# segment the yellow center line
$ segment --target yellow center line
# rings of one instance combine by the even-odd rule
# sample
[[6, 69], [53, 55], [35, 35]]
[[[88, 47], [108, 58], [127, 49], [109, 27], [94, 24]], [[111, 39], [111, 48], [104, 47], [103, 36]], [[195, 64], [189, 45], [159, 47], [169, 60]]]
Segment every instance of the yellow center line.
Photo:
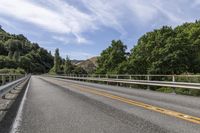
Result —
[[68, 86], [74, 87], [72, 88], [77, 89], [83, 92], [89, 92], [89, 93], [101, 96], [115, 100], [120, 101], [124, 103], [128, 103], [127, 104], [136, 106], [141, 107], [145, 109], [146, 109], [157, 112], [167, 115], [182, 119], [193, 123], [200, 124], [200, 118], [198, 117], [193, 116], [189, 115], [174, 111], [170, 110], [155, 106], [136, 101], [130, 99], [115, 95], [112, 94], [101, 90], [100, 92], [100, 90], [96, 90], [96, 88], [83, 86], [75, 84], [71, 84]]

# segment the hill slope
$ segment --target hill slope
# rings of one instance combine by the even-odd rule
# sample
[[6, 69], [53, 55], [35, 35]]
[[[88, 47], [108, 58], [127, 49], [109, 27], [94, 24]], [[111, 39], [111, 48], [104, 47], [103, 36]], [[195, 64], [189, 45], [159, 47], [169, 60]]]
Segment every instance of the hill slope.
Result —
[[84, 61], [80, 61], [74, 65], [81, 67], [89, 73], [91, 73], [96, 69], [97, 65], [97, 57], [93, 57]]
[[13, 68], [15, 69], [20, 68], [24, 69], [27, 73], [44, 73], [48, 72], [53, 65], [53, 57], [46, 49], [42, 48], [36, 43], [32, 43], [25, 37], [21, 34], [20, 35], [10, 34], [8, 33], [0, 27], [0, 69], [7, 68], [11, 69]]

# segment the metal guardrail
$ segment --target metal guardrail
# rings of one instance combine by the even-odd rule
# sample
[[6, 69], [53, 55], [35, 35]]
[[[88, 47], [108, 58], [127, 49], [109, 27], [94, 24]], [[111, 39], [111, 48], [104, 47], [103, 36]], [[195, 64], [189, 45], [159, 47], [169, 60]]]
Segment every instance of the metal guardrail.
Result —
[[77, 77], [83, 77], [100, 78], [105, 78], [124, 79], [138, 80], [142, 80], [159, 81], [166, 81], [179, 82], [181, 81], [194, 83], [197, 82], [195, 83], [200, 83], [200, 75], [122, 75], [106, 74], [102, 74], [98, 75], [96, 74], [84, 75], [86, 74], [78, 75], [70, 74], [68, 75], [63, 75], [61, 76]]
[[[170, 87], [175, 88], [182, 88], [195, 89], [200, 90], [200, 82], [199, 84], [200, 79], [200, 75], [90, 75], [65, 75], [59, 76], [61, 75], [49, 75], [47, 76], [52, 76], [58, 78], [71, 79], [75, 80], [88, 81], [98, 81], [110, 83], [116, 83], [141, 85], [152, 86]], [[180, 79], [183, 77], [189, 78], [193, 77], [198, 78], [194, 80], [197, 82], [190, 82], [193, 80], [189, 79], [187, 83], [183, 80]], [[162, 79], [169, 79], [163, 81], [158, 77], [165, 77]], [[135, 78], [136, 77], [138, 78]]]
[[25, 76], [26, 75], [18, 74], [0, 74], [0, 86], [3, 85], [7, 84], [8, 83], [16, 80], [21, 78]]
[[12, 89], [26, 79], [30, 77], [30, 75], [26, 75], [25, 77], [25, 74], [22, 78], [21, 76], [19, 77], [18, 78], [18, 79], [14, 81], [8, 83], [1, 86], [0, 87], [0, 95], [1, 97]]

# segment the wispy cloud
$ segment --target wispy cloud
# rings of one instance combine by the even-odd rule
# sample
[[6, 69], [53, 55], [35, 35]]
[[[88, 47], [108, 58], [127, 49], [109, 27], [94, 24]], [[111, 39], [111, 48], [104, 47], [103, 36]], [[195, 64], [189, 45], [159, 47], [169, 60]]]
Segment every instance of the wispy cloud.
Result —
[[123, 35], [127, 33], [126, 32], [121, 23], [123, 21], [119, 20], [120, 18], [123, 14], [123, 10], [119, 10], [121, 9], [119, 3], [119, 1], [117, 0], [115, 2], [106, 0], [82, 0], [82, 1], [87, 9], [88, 9], [93, 17], [96, 21], [98, 25], [103, 25], [109, 27], [111, 27], [119, 32]]
[[45, 29], [50, 31], [51, 32], [62, 34], [73, 34], [77, 39], [79, 43], [84, 43], [86, 39], [82, 37], [81, 33], [89, 29], [95, 29], [95, 25], [93, 23], [93, 18], [92, 18], [88, 15], [82, 12], [81, 12], [74, 7], [62, 1], [58, 0], [48, 0], [45, 2], [51, 4], [52, 8], [50, 8], [44, 5], [40, 5], [31, 1], [21, 0], [14, 0], [10, 1], [6, 0], [1, 0], [0, 3], [0, 14], [8, 15], [16, 18], [20, 20], [32, 23]]
[[67, 45], [72, 43], [77, 44], [87, 44], [87, 45], [92, 43], [92, 42], [80, 36], [73, 37], [69, 36], [55, 35], [53, 35], [52, 38], [57, 41], [62, 42], [62, 44], [67, 44]]
[[[51, 39], [56, 40], [65, 44], [86, 44], [90, 43], [95, 40], [87, 34], [100, 31], [113, 29], [116, 33], [118, 38], [130, 36], [129, 29], [141, 27], [140, 29], [142, 33], [146, 32], [144, 28], [152, 27], [156, 28], [162, 25], [175, 25], [180, 24], [186, 21], [194, 20], [194, 16], [193, 7], [198, 7], [200, 4], [200, 0], [166, 0], [168, 1], [160, 0], [94, 0], [80, 0], [77, 2], [70, 0], [4, 0], [0, 0], [0, 15], [14, 18], [20, 23], [21, 21], [30, 23], [36, 25], [38, 29], [43, 29], [47, 31], [48, 35], [52, 37]], [[12, 26], [12, 23], [0, 17], [0, 22], [5, 23], [8, 25]], [[109, 36], [106, 33], [105, 36]]]

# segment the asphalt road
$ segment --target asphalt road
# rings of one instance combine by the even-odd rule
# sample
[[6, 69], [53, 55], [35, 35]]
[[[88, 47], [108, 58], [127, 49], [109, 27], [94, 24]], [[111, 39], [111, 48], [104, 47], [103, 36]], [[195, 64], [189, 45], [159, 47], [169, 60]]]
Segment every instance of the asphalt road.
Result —
[[[32, 76], [27, 92], [26, 98], [24, 101], [24, 105], [20, 113], [20, 119], [16, 121], [16, 126], [14, 132], [29, 133], [200, 133], [200, 119], [198, 124], [198, 119], [200, 116], [200, 98], [195, 97], [183, 96], [140, 90], [113, 86], [101, 85], [90, 83], [45, 77]], [[159, 107], [173, 112], [170, 113], [163, 112], [154, 109]], [[185, 119], [177, 116], [173, 111], [186, 115]], [[194, 120], [186, 118], [189, 116], [194, 116]]]

